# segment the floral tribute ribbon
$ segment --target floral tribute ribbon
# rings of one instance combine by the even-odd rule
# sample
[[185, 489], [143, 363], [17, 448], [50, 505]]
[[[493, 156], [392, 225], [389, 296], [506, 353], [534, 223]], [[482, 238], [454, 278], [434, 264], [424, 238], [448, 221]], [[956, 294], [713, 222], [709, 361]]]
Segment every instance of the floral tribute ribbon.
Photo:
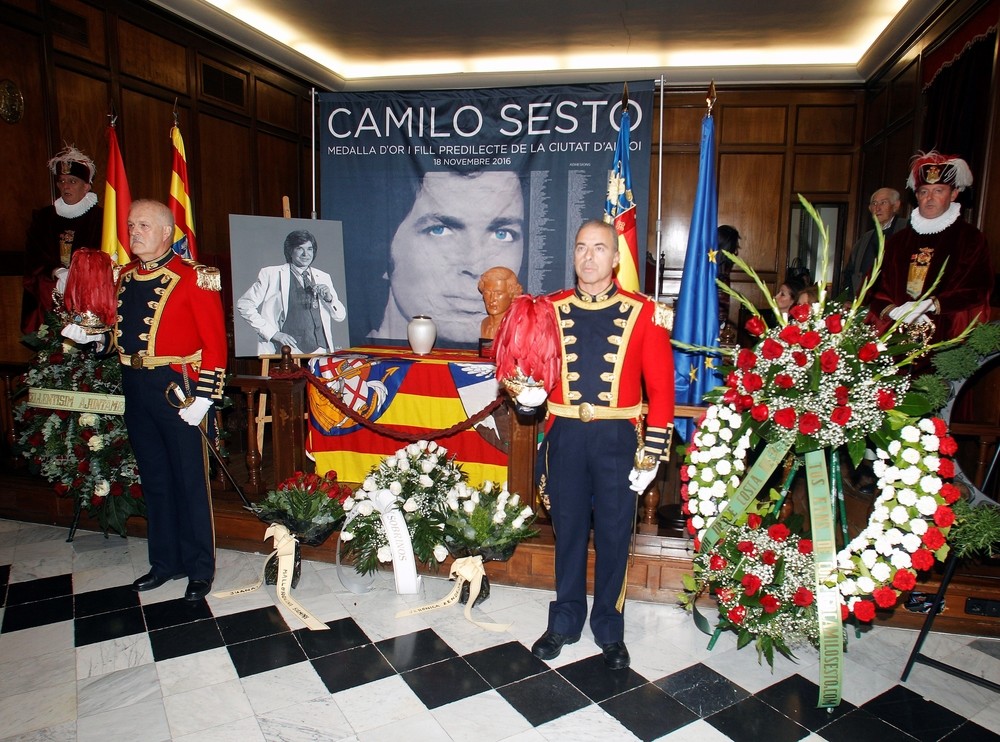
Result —
[[[378, 510], [389, 545], [397, 594], [417, 594], [421, 588], [421, 579], [416, 570], [416, 564], [409, 532], [403, 513], [398, 507], [395, 497], [387, 490], [371, 493], [370, 502]], [[338, 575], [343, 585], [352, 592], [359, 594], [367, 593], [371, 588], [374, 579], [358, 578], [356, 570], [350, 569], [343, 569], [340, 560], [340, 550], [338, 542], [337, 561]], [[356, 508], [348, 512], [341, 530], [345, 530], [358, 513]]]
[[[276, 586], [277, 594], [282, 603], [298, 617], [310, 630], [328, 630], [329, 627], [296, 601], [291, 595], [291, 584], [294, 565], [295, 547], [297, 540], [282, 524], [273, 523], [266, 530], [264, 540], [273, 538], [275, 547], [265, 562], [265, 567], [270, 558], [277, 555], [278, 563]], [[253, 584], [227, 591], [214, 592], [213, 596], [220, 598], [228, 598], [258, 590], [265, 580], [263, 569], [260, 578]]]
[[815, 589], [819, 634], [819, 671], [820, 675], [818, 708], [834, 708], [840, 704], [842, 688], [843, 631], [838, 588], [836, 587], [837, 559], [836, 533], [830, 483], [826, 464], [825, 449], [805, 453], [805, 461], [811, 531], [815, 564]]
[[505, 632], [511, 625], [477, 621], [471, 617], [471, 610], [480, 593], [485, 572], [481, 554], [457, 559], [452, 565], [449, 577], [455, 579], [455, 586], [449, 594], [435, 603], [401, 611], [396, 614], [396, 618], [420, 614], [436, 610], [453, 605], [459, 600], [463, 584], [468, 582], [470, 587], [468, 600], [465, 606], [464, 613], [466, 619], [472, 623], [486, 630], [498, 632]]

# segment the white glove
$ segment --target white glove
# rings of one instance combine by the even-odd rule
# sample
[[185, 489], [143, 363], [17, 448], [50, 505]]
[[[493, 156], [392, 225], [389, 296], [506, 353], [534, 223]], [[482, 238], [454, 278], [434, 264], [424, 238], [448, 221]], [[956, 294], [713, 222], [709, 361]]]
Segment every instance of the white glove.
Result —
[[529, 408], [536, 408], [542, 405], [545, 401], [547, 397], [547, 393], [543, 387], [539, 386], [526, 387], [514, 398], [518, 405]]
[[65, 294], [65, 290], [69, 271], [66, 267], [61, 267], [53, 270], [52, 275], [56, 282], [55, 290], [60, 294]]
[[61, 331], [60, 335], [80, 345], [98, 342], [97, 349], [103, 348], [103, 340], [101, 334], [88, 334], [81, 325], [71, 323], [66, 325]]
[[633, 467], [629, 475], [630, 489], [639, 494], [643, 494], [657, 474], [658, 466], [648, 470], [641, 470]]
[[905, 303], [890, 310], [889, 315], [893, 320], [902, 320], [903, 322], [916, 324], [920, 316], [926, 314], [934, 305], [933, 300], [928, 298], [920, 301], [910, 301]]
[[178, 414], [183, 421], [192, 426], [199, 425], [212, 405], [212, 399], [205, 397], [195, 397], [193, 402], [189, 406], [179, 409]]

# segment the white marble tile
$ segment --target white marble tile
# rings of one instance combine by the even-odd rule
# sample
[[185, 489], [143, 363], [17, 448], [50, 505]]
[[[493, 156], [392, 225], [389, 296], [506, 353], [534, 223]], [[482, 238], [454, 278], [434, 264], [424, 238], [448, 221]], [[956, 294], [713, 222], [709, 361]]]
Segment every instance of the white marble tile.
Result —
[[15, 533], [25, 525], [20, 522], [8, 519], [0, 519], [0, 533]]
[[971, 720], [980, 726], [996, 733], [1000, 733], [1000, 700], [995, 695], [995, 700], [984, 709], [973, 716]]
[[[274, 601], [263, 586], [253, 592], [243, 593], [233, 597], [219, 598], [211, 594], [206, 598], [214, 616], [219, 617], [260, 608], [274, 606]], [[247, 582], [241, 583], [213, 583], [213, 590], [219, 592], [244, 586]]]
[[62, 540], [56, 539], [47, 539], [49, 540], [33, 541], [17, 545], [15, 558], [19, 561], [36, 560], [46, 558], [73, 558], [74, 554], [72, 545]]
[[[879, 673], [874, 673], [866, 666], [856, 661], [853, 654], [848, 654], [843, 657], [842, 672], [842, 700], [852, 703], [856, 706], [860, 706], [890, 689], [897, 684], [898, 676], [895, 680]], [[816, 683], [814, 676], [806, 676], [812, 679]]]
[[[72, 653], [68, 651], [58, 651], [34, 657], [28, 657], [0, 662], [0, 698], [32, 692], [41, 688], [68, 683], [76, 680], [76, 670]], [[0, 659], [5, 659], [4, 655], [0, 654]]]
[[626, 642], [631, 658], [631, 669], [648, 680], [654, 681], [684, 669], [699, 661], [692, 654], [664, 642], [661, 634], [636, 634], [636, 632], [626, 632]]
[[427, 709], [399, 676], [393, 676], [337, 693], [334, 698], [353, 728], [358, 733], [408, 718]]
[[241, 719], [187, 735], [173, 737], [173, 742], [265, 742], [265, 737], [255, 716]]
[[13, 584], [38, 579], [68, 574], [72, 572], [72, 555], [67, 553], [63, 555], [23, 559], [18, 555], [11, 569], [9, 582]]
[[43, 729], [33, 731], [8, 737], [3, 737], [0, 742], [76, 742], [77, 738], [77, 725], [75, 720]]
[[[0, 565], [11, 565], [15, 560], [15, 546], [12, 544], [0, 543]], [[1, 541], [3, 537], [0, 537]]]
[[412, 742], [416, 740], [423, 742], [452, 742], [453, 738], [445, 731], [431, 714], [425, 710], [409, 718], [380, 726], [378, 728], [359, 733], [356, 738], [361, 742]]
[[699, 719], [657, 739], [656, 742], [730, 742], [731, 738], [724, 734], [703, 719]]
[[[348, 617], [348, 613], [344, 608], [338, 596], [328, 593], [324, 595], [303, 596], [297, 589], [292, 589], [291, 597], [323, 623], [338, 619]], [[266, 592], [272, 600], [288, 627], [293, 630], [305, 628], [306, 624], [294, 613], [283, 604], [277, 597], [274, 586], [267, 586]]]
[[25, 523], [16, 532], [15, 542], [18, 546], [45, 541], [49, 541], [60, 540], [64, 542], [69, 532], [67, 528]]
[[156, 667], [164, 697], [172, 696], [225, 682], [237, 680], [238, 677], [227, 650], [223, 647], [213, 649], [157, 662]]
[[500, 742], [544, 742], [545, 738], [534, 728], [527, 729], [528, 730], [503, 738]]
[[497, 742], [506, 738], [513, 734], [532, 729], [532, 725], [493, 689], [435, 709], [431, 713], [453, 740], [470, 740], [474, 739], [478, 742]]
[[[922, 664], [915, 664], [904, 686], [932, 701], [961, 715], [970, 718], [987, 709], [997, 698], [997, 693], [986, 688]], [[951, 658], [950, 664], [959, 664]]]
[[[769, 667], [765, 659], [758, 660], [755, 647], [751, 644], [739, 650], [733, 649], [727, 651], [715, 652], [709, 658], [702, 660], [704, 664], [724, 676], [751, 693], [755, 693], [799, 672], [802, 665], [775, 653], [773, 668]], [[815, 657], [815, 651], [810, 648], [796, 648], [796, 657]]]
[[72, 720], [76, 718], [76, 683], [75, 681], [36, 689], [27, 693], [0, 698], [0, 716], [5, 734], [15, 735], [56, 726]]
[[63, 621], [8, 633], [0, 634], [0, 657], [5, 661], [14, 661], [20, 659], [32, 657], [38, 657], [49, 653], [72, 650], [74, 646], [74, 628], [73, 621]]
[[232, 680], [165, 697], [163, 701], [172, 734], [176, 736], [198, 732], [246, 717], [253, 716], [253, 711], [240, 683], [239, 680]]
[[166, 742], [172, 739], [164, 710], [162, 699], [156, 698], [132, 705], [80, 718], [77, 724], [78, 742], [151, 742]]
[[130, 562], [120, 565], [75, 571], [73, 575], [74, 593], [78, 595], [87, 592], [128, 585], [134, 581], [134, 571]]
[[125, 669], [151, 664], [154, 660], [148, 633], [141, 633], [95, 643], [76, 648], [75, 653], [77, 679], [90, 678]]
[[77, 681], [77, 711], [78, 717], [90, 716], [160, 698], [161, 694], [158, 676], [154, 665], [148, 664], [86, 678]]
[[[103, 567], [126, 566], [131, 567], [131, 560], [127, 546], [123, 543], [117, 543], [113, 546], [107, 546], [103, 548], [94, 548], [83, 551], [74, 552], [73, 566], [74, 572], [79, 572]], [[74, 549], [78, 548], [74, 543]]]
[[343, 712], [333, 698], [327, 696], [283, 707], [258, 716], [258, 722], [265, 739], [283, 742], [317, 742], [349, 739], [354, 736], [354, 731]]
[[307, 700], [329, 697], [329, 693], [324, 684], [309, 662], [301, 662], [292, 665], [246, 677], [241, 680], [245, 692], [255, 713], [260, 715]]
[[608, 740], [636, 740], [637, 738], [619, 722], [597, 706], [589, 706], [537, 727], [537, 731], [547, 740], [554, 742], [604, 742]]

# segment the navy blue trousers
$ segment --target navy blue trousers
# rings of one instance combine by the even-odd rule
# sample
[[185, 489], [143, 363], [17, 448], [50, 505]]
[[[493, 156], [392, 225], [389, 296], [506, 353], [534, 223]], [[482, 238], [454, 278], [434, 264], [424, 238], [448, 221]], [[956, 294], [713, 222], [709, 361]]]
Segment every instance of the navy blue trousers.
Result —
[[214, 526], [210, 492], [206, 444], [199, 430], [180, 419], [177, 409], [169, 404], [164, 393], [171, 381], [181, 385], [181, 375], [168, 367], [149, 369], [122, 368], [123, 388], [126, 403], [125, 418], [129, 439], [137, 461], [147, 510], [149, 559], [153, 575], [168, 577], [183, 574], [192, 580], [213, 580], [215, 568]]
[[589, 621], [595, 640], [600, 645], [623, 640], [623, 613], [615, 607], [624, 589], [629, 547], [635, 518], [637, 495], [629, 489], [629, 477], [637, 445], [634, 426], [628, 420], [599, 420], [586, 423], [568, 418], [556, 418], [543, 443], [540, 453], [547, 476], [546, 490], [549, 495], [556, 550], [556, 600], [550, 604], [548, 630], [561, 634], [579, 635], [587, 616], [586, 588], [588, 541], [593, 527], [595, 556], [594, 599]]

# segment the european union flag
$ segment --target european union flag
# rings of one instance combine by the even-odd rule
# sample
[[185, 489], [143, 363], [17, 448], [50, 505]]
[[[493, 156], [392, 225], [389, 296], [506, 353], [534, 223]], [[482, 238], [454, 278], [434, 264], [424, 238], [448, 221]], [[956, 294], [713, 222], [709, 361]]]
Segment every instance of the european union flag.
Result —
[[[697, 346], [717, 347], [719, 338], [719, 314], [718, 289], [715, 282], [717, 274], [717, 193], [715, 163], [714, 119], [709, 112], [703, 119], [701, 141], [698, 187], [695, 198], [681, 285], [676, 305], [672, 337], [678, 341]], [[722, 382], [717, 370], [718, 362], [717, 356], [680, 351], [674, 348], [675, 381], [675, 404], [701, 405], [705, 393]], [[680, 419], [675, 422], [675, 428], [685, 443], [689, 438], [693, 428], [690, 420]]]

